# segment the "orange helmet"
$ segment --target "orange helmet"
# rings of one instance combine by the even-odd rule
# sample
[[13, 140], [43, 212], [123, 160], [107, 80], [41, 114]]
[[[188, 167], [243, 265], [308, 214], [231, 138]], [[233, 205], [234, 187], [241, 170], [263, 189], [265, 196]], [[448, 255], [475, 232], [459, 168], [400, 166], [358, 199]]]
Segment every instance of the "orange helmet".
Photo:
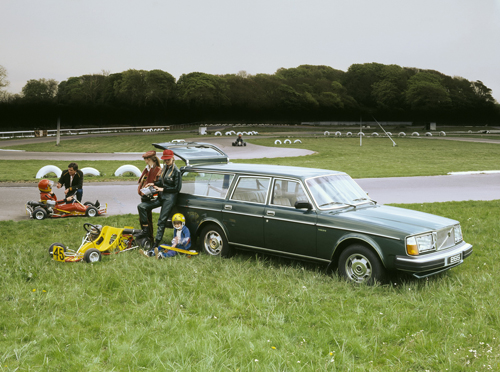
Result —
[[54, 182], [50, 180], [46, 179], [42, 179], [38, 184], [38, 189], [39, 187], [40, 192], [51, 192], [52, 190], [52, 186]]

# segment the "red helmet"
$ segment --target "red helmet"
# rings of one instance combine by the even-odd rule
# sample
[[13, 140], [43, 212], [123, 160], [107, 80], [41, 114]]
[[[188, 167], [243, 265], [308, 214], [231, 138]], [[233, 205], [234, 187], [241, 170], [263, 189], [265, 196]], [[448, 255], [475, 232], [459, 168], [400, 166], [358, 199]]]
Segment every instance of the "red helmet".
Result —
[[42, 179], [38, 184], [38, 189], [39, 187], [40, 192], [51, 192], [52, 190], [52, 186], [54, 182], [50, 180], [46, 179]]

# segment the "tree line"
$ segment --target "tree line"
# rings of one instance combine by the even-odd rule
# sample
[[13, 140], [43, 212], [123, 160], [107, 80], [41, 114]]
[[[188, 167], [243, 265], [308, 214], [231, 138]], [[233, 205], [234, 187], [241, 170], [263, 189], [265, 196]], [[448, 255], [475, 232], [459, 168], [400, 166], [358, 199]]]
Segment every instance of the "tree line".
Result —
[[[10, 127], [53, 127], [59, 116], [64, 126], [151, 125], [206, 122], [259, 123], [298, 123], [305, 121], [369, 120], [373, 117], [380, 121], [429, 121], [458, 124], [481, 124], [498, 123], [500, 116], [500, 106], [492, 97], [491, 90], [480, 81], [472, 81], [459, 77], [451, 77], [436, 71], [372, 63], [352, 64], [345, 72], [328, 66], [302, 65], [295, 68], [280, 68], [273, 74], [248, 75], [244, 70], [236, 74], [214, 75], [198, 72], [183, 74], [177, 81], [170, 73], [160, 70], [130, 70], [111, 74], [107, 72], [72, 77], [59, 83], [52, 79], [29, 80], [18, 95], [0, 94], [0, 126], [5, 130]], [[0, 90], [5, 86], [6, 73], [4, 68], [0, 78]]]

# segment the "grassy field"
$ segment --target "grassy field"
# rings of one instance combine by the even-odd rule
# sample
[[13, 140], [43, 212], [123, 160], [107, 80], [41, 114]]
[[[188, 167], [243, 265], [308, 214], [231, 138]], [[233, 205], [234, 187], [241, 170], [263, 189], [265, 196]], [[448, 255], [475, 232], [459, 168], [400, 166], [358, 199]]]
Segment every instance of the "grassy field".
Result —
[[500, 201], [489, 202], [463, 202], [408, 205], [404, 207], [460, 219], [465, 239], [474, 245], [474, 254], [457, 268], [426, 280], [393, 278], [390, 285], [369, 287], [352, 285], [325, 273], [323, 267], [266, 256], [241, 253], [230, 259], [223, 260], [201, 255], [189, 259], [183, 256], [159, 261], [142, 257], [135, 251], [105, 258], [99, 263], [59, 263], [51, 260], [47, 252], [50, 243], [59, 242], [77, 248], [84, 231], [81, 224], [89, 222], [119, 226], [136, 224], [137, 216], [131, 215], [92, 219], [80, 218], [42, 221], [0, 222], [1, 295], [0, 308], [0, 371], [138, 371], [174, 370], [179, 371], [494, 371], [500, 370], [500, 298], [500, 274], [495, 263], [500, 259], [498, 213]]
[[[279, 146], [291, 148], [303, 148], [313, 150], [316, 154], [304, 157], [288, 158], [270, 158], [247, 160], [232, 160], [238, 162], [304, 166], [337, 170], [346, 172], [355, 178], [416, 176], [444, 175], [454, 171], [479, 171], [500, 169], [500, 144], [491, 144], [419, 138], [394, 138], [398, 146], [394, 147], [388, 138], [364, 138], [361, 146], [358, 138], [340, 138], [319, 136], [315, 138], [302, 138], [297, 134], [289, 137], [293, 141], [300, 138], [303, 143], [274, 145], [276, 139], [284, 140], [288, 137], [280, 136], [270, 138], [248, 137], [249, 142], [266, 146]], [[183, 136], [175, 135], [141, 135], [137, 136], [95, 137], [91, 139], [92, 147], [89, 147], [89, 140], [81, 139], [64, 141], [58, 150], [72, 152], [144, 152], [153, 148], [151, 142], [166, 142]], [[44, 160], [28, 161], [0, 160], [0, 182], [35, 182], [35, 175], [40, 168], [48, 163]], [[103, 176], [97, 177], [87, 176], [85, 182], [93, 182], [135, 180], [136, 176], [115, 177], [114, 172], [124, 161], [79, 161], [80, 167], [93, 167], [99, 170]], [[42, 143], [34, 145], [13, 146], [18, 149], [44, 151], [54, 151], [54, 143]], [[126, 162], [142, 169], [144, 163], [138, 154], [138, 161]], [[68, 162], [51, 162], [64, 170]], [[200, 137], [201, 142], [206, 137]], [[50, 179], [56, 180], [55, 175]], [[184, 165], [178, 161], [179, 166]]]

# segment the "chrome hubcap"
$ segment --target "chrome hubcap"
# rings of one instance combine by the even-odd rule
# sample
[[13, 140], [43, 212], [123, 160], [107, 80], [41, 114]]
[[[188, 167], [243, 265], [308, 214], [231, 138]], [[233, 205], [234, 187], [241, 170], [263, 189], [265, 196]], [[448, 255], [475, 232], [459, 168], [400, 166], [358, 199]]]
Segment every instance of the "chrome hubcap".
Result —
[[346, 262], [346, 272], [350, 278], [354, 281], [359, 283], [363, 282], [367, 280], [371, 277], [372, 273], [371, 263], [367, 258], [362, 255], [358, 254], [350, 255]]
[[222, 239], [220, 235], [215, 232], [211, 232], [206, 235], [205, 241], [205, 245], [207, 252], [213, 255], [217, 255], [220, 254], [222, 247]]

